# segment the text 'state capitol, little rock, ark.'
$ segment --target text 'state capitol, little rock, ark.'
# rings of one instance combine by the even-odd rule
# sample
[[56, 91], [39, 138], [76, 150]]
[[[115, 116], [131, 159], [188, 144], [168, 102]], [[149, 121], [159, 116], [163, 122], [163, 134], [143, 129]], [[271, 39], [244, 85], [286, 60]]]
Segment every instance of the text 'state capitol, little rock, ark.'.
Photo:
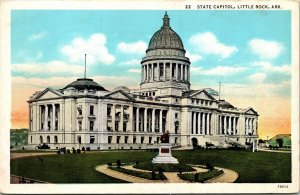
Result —
[[141, 62], [141, 81], [139, 90], [131, 90], [123, 86], [116, 87], [113, 91], [109, 91], [89, 78], [80, 78], [61, 89], [46, 88], [45, 90], [36, 92], [29, 98], [29, 130], [28, 141], [29, 147], [34, 147], [44, 143], [54, 149], [63, 147], [70, 148], [90, 147], [92, 149], [144, 149], [156, 147], [160, 144], [160, 136], [165, 132], [169, 131], [169, 140], [173, 147], [189, 147], [197, 143], [201, 146], [212, 144], [217, 147], [227, 147], [233, 144], [245, 146], [257, 141], [258, 113], [252, 108], [241, 109], [235, 107], [226, 101], [218, 99], [218, 94], [215, 90], [208, 88], [196, 90], [190, 90], [190, 60], [185, 56], [186, 52], [181, 39], [177, 33], [170, 27], [168, 14], [164, 15], [162, 27], [152, 36], [146, 51], [146, 55]]

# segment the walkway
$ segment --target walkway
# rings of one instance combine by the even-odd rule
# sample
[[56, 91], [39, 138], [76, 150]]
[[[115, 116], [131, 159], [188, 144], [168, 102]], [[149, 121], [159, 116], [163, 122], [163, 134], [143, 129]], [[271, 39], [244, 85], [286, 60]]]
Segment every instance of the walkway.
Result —
[[10, 155], [10, 159], [14, 159], [28, 157], [34, 156], [47, 155], [53, 155], [57, 153], [55, 152], [44, 152], [38, 153], [38, 152], [36, 153], [11, 153]]
[[291, 150], [274, 150], [276, 149], [273, 150], [269, 149], [259, 148], [258, 151], [270, 152], [274, 152], [277, 153], [275, 152], [280, 153], [291, 153]]
[[[107, 165], [100, 165], [96, 167], [96, 170], [109, 176], [126, 181], [133, 183], [188, 183], [188, 181], [181, 180], [177, 175], [177, 172], [164, 172], [165, 177], [166, 176], [167, 180], [162, 181], [158, 180], [150, 180], [137, 177], [115, 171], [108, 168]], [[235, 172], [231, 170], [223, 168], [215, 168], [220, 169], [224, 171], [224, 174], [216, 178], [206, 181], [206, 183], [232, 183], [238, 178], [238, 174]], [[152, 171], [138, 169], [133, 167], [133, 165], [125, 165], [127, 166], [123, 166], [123, 168], [133, 170], [146, 172], [150, 172]], [[198, 172], [205, 172], [208, 170], [198, 167], [192, 167], [197, 170], [189, 173]]]

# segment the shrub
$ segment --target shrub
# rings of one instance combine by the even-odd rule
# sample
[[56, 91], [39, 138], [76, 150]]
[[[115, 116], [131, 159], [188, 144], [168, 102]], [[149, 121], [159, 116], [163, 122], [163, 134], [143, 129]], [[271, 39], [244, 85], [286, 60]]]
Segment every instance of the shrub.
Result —
[[160, 180], [164, 180], [164, 174], [163, 173], [159, 173]]
[[180, 166], [178, 169], [179, 174], [182, 174], [182, 168]]
[[91, 150], [90, 147], [85, 148], [88, 150], [86, 151], [90, 151]]
[[80, 154], [81, 152], [81, 150], [79, 149], [77, 149], [77, 154]]
[[111, 161], [110, 163], [109, 161], [107, 164], [108, 167], [111, 167], [112, 165]]
[[152, 180], [155, 180], [156, 178], [156, 173], [157, 172], [153, 171], [151, 173]]
[[199, 179], [199, 173], [198, 172], [194, 174], [194, 180], [196, 183]]
[[58, 149], [57, 154], [61, 154], [61, 151], [59, 150]]
[[139, 161], [136, 161], [135, 164], [138, 165], [139, 163]]
[[162, 174], [163, 172], [163, 168], [161, 167], [158, 168], [159, 174]]
[[[113, 167], [109, 167], [110, 169], [123, 173], [134, 176], [147, 179], [151, 180], [153, 178], [152, 173], [148, 172], [139, 171], [133, 170], [125, 169], [121, 167], [122, 168]], [[165, 174], [160, 174], [159, 177], [156, 177], [155, 175], [155, 180], [164, 180], [167, 178], [163, 175]], [[156, 176], [156, 173], [155, 174]]]
[[208, 162], [206, 165], [206, 168], [210, 170], [211, 172], [214, 168], [214, 166]]
[[82, 147], [82, 151], [85, 151], [85, 147]]
[[119, 160], [117, 160], [117, 167], [120, 168], [121, 166], [121, 161]]
[[74, 147], [72, 149], [72, 153], [74, 153], [75, 155], [76, 151]]
[[70, 154], [71, 153], [69, 149], [67, 149], [67, 154]]

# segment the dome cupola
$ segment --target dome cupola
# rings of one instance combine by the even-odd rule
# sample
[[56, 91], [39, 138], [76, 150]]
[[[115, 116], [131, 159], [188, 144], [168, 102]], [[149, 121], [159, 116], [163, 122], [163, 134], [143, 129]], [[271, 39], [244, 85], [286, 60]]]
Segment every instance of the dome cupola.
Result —
[[75, 81], [69, 84], [65, 87], [62, 89], [66, 89], [72, 87], [78, 90], [86, 90], [84, 89], [90, 90], [103, 91], [107, 91], [107, 90], [97, 83], [92, 80], [94, 79], [84, 78], [80, 78]]

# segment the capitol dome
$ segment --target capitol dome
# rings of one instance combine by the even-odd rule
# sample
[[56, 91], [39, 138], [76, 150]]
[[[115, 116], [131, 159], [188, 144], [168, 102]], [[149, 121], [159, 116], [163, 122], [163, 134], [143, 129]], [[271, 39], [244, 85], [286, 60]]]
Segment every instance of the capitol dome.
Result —
[[62, 89], [66, 89], [72, 87], [78, 90], [85, 90], [83, 89], [92, 90], [103, 91], [107, 91], [107, 90], [97, 83], [92, 80], [94, 79], [84, 78], [80, 78], [75, 81], [69, 84], [65, 87]]
[[160, 30], [159, 30], [154, 34], [149, 43], [148, 48], [146, 52], [157, 49], [172, 49], [181, 50], [185, 52], [183, 44], [181, 39], [177, 33], [171, 29], [170, 25], [169, 24], [169, 20], [170, 20], [167, 14], [167, 12], [164, 16], [163, 21], [163, 25]]

